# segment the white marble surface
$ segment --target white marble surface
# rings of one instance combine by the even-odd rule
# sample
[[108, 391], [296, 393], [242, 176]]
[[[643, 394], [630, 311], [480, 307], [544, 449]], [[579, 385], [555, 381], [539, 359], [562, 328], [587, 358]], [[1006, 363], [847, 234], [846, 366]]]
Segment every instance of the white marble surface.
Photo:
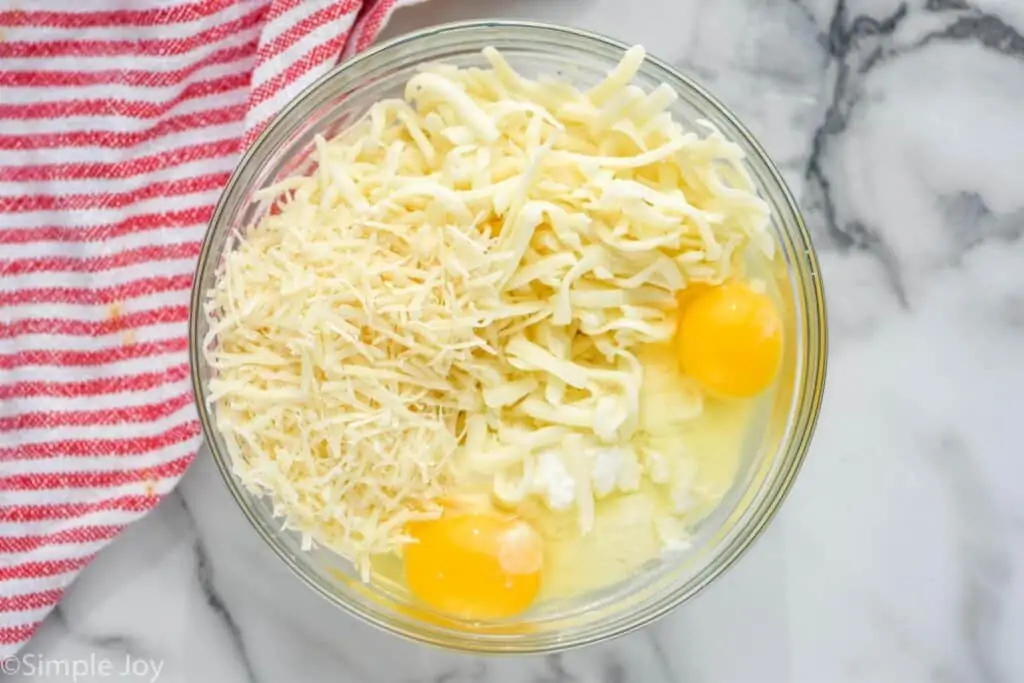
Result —
[[[801, 0], [434, 0], [395, 17], [389, 35], [439, 21], [493, 15], [571, 23], [640, 43], [698, 77], [738, 112], [783, 167], [807, 214], [821, 253], [831, 315], [832, 353], [826, 403], [809, 459], [779, 518], [737, 567], [699, 597], [653, 627], [618, 641], [562, 656], [522, 659], [484, 659], [443, 653], [376, 632], [330, 607], [293, 578], [243, 521], [206, 454], [202, 454], [177, 493], [100, 555], [22, 653], [52, 660], [105, 657], [118, 673], [127, 657], [161, 662], [159, 681], [531, 683], [848, 683], [1010, 683], [1024, 680], [1024, 405], [1024, 241], [1024, 0]], [[32, 680], [71, 680], [60, 674]]]

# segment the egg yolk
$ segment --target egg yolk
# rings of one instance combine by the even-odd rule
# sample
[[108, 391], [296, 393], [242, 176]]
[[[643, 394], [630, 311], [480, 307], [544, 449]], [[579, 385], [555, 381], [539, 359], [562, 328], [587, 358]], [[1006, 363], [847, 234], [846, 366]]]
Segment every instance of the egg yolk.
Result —
[[677, 351], [681, 369], [712, 393], [724, 397], [745, 398], [758, 394], [772, 382], [779, 368], [782, 351], [782, 322], [774, 304], [769, 297], [740, 282], [730, 282], [702, 290], [686, 300], [682, 308], [677, 339]]
[[406, 579], [410, 589], [416, 597], [437, 610], [458, 618], [480, 620], [510, 617], [527, 609], [535, 600], [540, 588], [540, 574], [543, 563], [542, 538], [527, 522], [488, 513], [464, 514], [446, 514], [437, 520], [410, 524], [407, 530], [416, 541], [404, 547], [404, 560]]

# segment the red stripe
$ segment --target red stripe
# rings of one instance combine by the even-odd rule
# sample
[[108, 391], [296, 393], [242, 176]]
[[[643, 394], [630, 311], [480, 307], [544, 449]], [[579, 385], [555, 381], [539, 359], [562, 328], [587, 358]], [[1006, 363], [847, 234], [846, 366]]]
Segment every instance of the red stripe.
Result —
[[181, 147], [154, 154], [125, 161], [93, 163], [76, 163], [0, 166], [0, 182], [21, 182], [94, 179], [110, 180], [127, 178], [196, 161], [237, 153], [240, 145], [236, 137], [222, 140]]
[[[0, 212], [15, 213], [50, 210], [79, 211], [90, 209], [113, 209], [122, 208], [141, 201], [157, 198], [168, 198], [216, 190], [224, 186], [231, 175], [227, 171], [171, 181], [158, 181], [126, 192], [105, 194], [45, 195], [29, 195], [14, 197], [0, 197]], [[7, 231], [0, 231], [0, 243], [4, 243]], [[142, 220], [142, 217], [133, 217], [121, 222]], [[206, 210], [212, 211], [212, 207], [202, 207], [191, 211]], [[157, 223], [155, 217], [163, 214], [156, 214], [152, 223]], [[12, 230], [12, 234], [23, 234]]]
[[73, 320], [58, 318], [23, 318], [7, 324], [0, 324], [0, 339], [32, 334], [50, 334], [88, 336], [93, 337], [114, 334], [127, 330], [152, 325], [182, 322], [188, 319], [188, 307], [183, 305], [160, 307], [121, 315], [100, 321]]
[[0, 24], [11, 27], [24, 26], [32, 26], [58, 28], [73, 28], [106, 27], [112, 25], [128, 25], [149, 26], [155, 24], [165, 24], [186, 23], [212, 15], [234, 4], [237, 0], [200, 0], [196, 2], [177, 4], [168, 7], [145, 10], [129, 10], [95, 11], [86, 12], [5, 10], [0, 12]]
[[130, 470], [118, 470], [95, 472], [46, 473], [18, 475], [0, 478], [0, 491], [28, 491], [78, 488], [82, 489], [95, 488], [106, 488], [148, 481], [154, 482], [169, 478], [176, 478], [182, 475], [194, 458], [194, 454], [189, 454], [173, 461], [152, 467]]
[[61, 427], [111, 426], [152, 422], [167, 417], [193, 403], [191, 387], [188, 390], [174, 397], [156, 402], [131, 407], [96, 410], [60, 411], [38, 411], [9, 416], [0, 417], [0, 432], [39, 429], [49, 429]]
[[0, 644], [8, 644], [19, 643], [27, 640], [32, 636], [39, 624], [39, 623], [29, 625], [10, 627], [0, 627]]
[[396, 4], [397, 0], [378, 0], [377, 4], [374, 6], [364, 18], [360, 19], [356, 41], [355, 49], [357, 52], [366, 49], [373, 42], [380, 30], [387, 14]]
[[271, 41], [260, 46], [257, 58], [257, 62], [261, 64], [273, 58], [305, 36], [330, 21], [347, 15], [358, 9], [362, 0], [345, 0], [342, 2], [329, 4], [321, 9], [308, 15], [285, 31], [275, 36]]
[[26, 536], [0, 536], [0, 554], [21, 553], [30, 552], [43, 545], [84, 544], [113, 538], [125, 527], [122, 525], [92, 525], [62, 530], [47, 534]]
[[[31, 579], [73, 572], [83, 568], [95, 554], [91, 554], [83, 557], [46, 561], [30, 562], [9, 566], [0, 566], [0, 581], [6, 580]], [[0, 508], [0, 520], [5, 519], [4, 508]]]
[[[44, 303], [60, 303], [82, 305], [105, 305], [160, 293], [188, 290], [193, 282], [191, 273], [173, 276], [160, 276], [144, 278], [119, 285], [99, 289], [60, 287], [17, 289], [0, 293], [0, 306], [15, 306]], [[0, 398], [4, 395], [0, 386]]]
[[304, 0], [277, 0], [272, 3], [266, 20], [267, 24], [277, 19], [288, 11], [293, 9], [301, 4]]
[[326, 61], [337, 57], [349, 34], [344, 33], [314, 47], [301, 58], [294, 63], [257, 86], [250, 95], [249, 102], [250, 110], [254, 108], [274, 95], [284, 86], [291, 83], [318, 65]]
[[100, 99], [78, 99], [19, 104], [0, 104], [0, 119], [21, 119], [25, 120], [50, 119], [84, 116], [111, 117], [154, 118], [162, 116], [182, 102], [248, 87], [250, 83], [250, 70], [238, 73], [190, 83], [175, 97], [158, 102], [104, 98]]
[[163, 57], [188, 53], [242, 31], [248, 30], [260, 25], [267, 9], [262, 6], [239, 18], [213, 26], [183, 38], [131, 40], [94, 40], [74, 39], [0, 42], [0, 58], [43, 58], [60, 56], [109, 57], [125, 56], [130, 57], [148, 56]]
[[[153, 494], [141, 494], [121, 496], [92, 502], [60, 503], [56, 504], [0, 506], [0, 522], [24, 523], [48, 520], [65, 520], [96, 512], [117, 510], [121, 511], [140, 512], [149, 510], [159, 502], [160, 496]], [[87, 562], [86, 557], [48, 562], [26, 563], [9, 567], [0, 567], [0, 579], [4, 578], [4, 570], [16, 572], [21, 568], [36, 564], [41, 565], [49, 564], [60, 565], [64, 563]], [[31, 578], [42, 574], [29, 574], [25, 576], [15, 576], [12, 578]]]
[[[245, 133], [243, 147], [247, 148], [252, 145], [276, 114], [273, 113], [268, 115], [261, 120], [251, 125]], [[271, 215], [276, 215], [278, 211], [277, 205], [275, 205], [270, 208]]]
[[83, 457], [122, 456], [137, 455], [163, 449], [190, 440], [200, 434], [200, 423], [194, 420], [177, 426], [155, 436], [120, 439], [84, 439], [64, 440], [30, 444], [11, 447], [0, 447], [0, 462], [10, 460], [51, 459], [60, 456]]
[[193, 258], [199, 255], [201, 243], [195, 240], [181, 243], [149, 245], [126, 250], [113, 254], [84, 258], [79, 258], [64, 256], [52, 256], [0, 261], [0, 276], [12, 276], [44, 272], [63, 272], [92, 273], [126, 267], [131, 265], [161, 261]]
[[43, 608], [57, 603], [60, 599], [63, 593], [63, 589], [54, 589], [45, 591], [23, 594], [7, 596], [0, 596], [0, 612], [12, 612], [33, 610]]
[[89, 130], [27, 135], [0, 135], [0, 149], [9, 150], [27, 150], [78, 147], [97, 147], [111, 149], [129, 148], [176, 133], [189, 132], [213, 126], [237, 122], [244, 119], [245, 111], [244, 104], [225, 107], [180, 115], [161, 120], [156, 125], [143, 130], [131, 132], [116, 132]]
[[[117, 222], [87, 227], [76, 227], [54, 226], [26, 228], [14, 228], [0, 231], [0, 244], [9, 244], [30, 243], [47, 241], [76, 243], [105, 241], [126, 235], [155, 229], [189, 227], [209, 222], [213, 210], [213, 206], [201, 206], [188, 209], [132, 216]], [[225, 181], [228, 174], [217, 174], [218, 181], [223, 175]]]
[[160, 371], [132, 375], [126, 375], [73, 382], [29, 381], [0, 385], [0, 400], [34, 397], [76, 398], [117, 393], [145, 391], [171, 383], [181, 381], [189, 376], [189, 363], [182, 363]]
[[[252, 90], [249, 101], [250, 111], [266, 100], [274, 96], [283, 87], [299, 78], [312, 69], [326, 61], [336, 59], [348, 38], [349, 31], [341, 34], [334, 39], [316, 46], [300, 59], [283, 71], [268, 79]], [[248, 148], [255, 140], [274, 115], [268, 115], [262, 120], [257, 122], [246, 130], [243, 140], [242, 148]]]
[[188, 350], [188, 338], [183, 336], [151, 342], [144, 342], [128, 345], [118, 345], [110, 348], [88, 351], [33, 349], [0, 356], [0, 369], [10, 369], [18, 367], [35, 365], [65, 367], [96, 366], [140, 358], [147, 358]]
[[91, 71], [45, 71], [41, 70], [0, 72], [0, 86], [21, 87], [77, 87], [109, 84], [150, 88], [157, 88], [178, 85], [199, 70], [208, 66], [224, 64], [248, 58], [255, 54], [259, 40], [253, 39], [242, 45], [228, 47], [216, 51], [182, 68], [166, 71], [137, 70], [131, 69], [119, 70], [115, 69]]

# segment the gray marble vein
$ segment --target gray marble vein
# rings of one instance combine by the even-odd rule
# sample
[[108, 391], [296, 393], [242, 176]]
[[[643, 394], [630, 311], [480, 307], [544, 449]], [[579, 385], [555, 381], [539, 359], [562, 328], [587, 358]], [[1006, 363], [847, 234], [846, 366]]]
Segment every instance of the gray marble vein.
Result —
[[[822, 160], [829, 152], [830, 139], [843, 133], [859, 96], [858, 83], [879, 61], [882, 50], [881, 43], [890, 38], [907, 14], [907, 5], [903, 2], [889, 15], [879, 18], [863, 15], [850, 16], [847, 2], [840, 0], [836, 5], [827, 33], [821, 35], [820, 40], [834, 63], [835, 74], [831, 101], [824, 114], [823, 121], [814, 131], [812, 148], [805, 168], [812, 209], [816, 208], [823, 214], [826, 231], [832, 243], [841, 248], [855, 248], [867, 250], [877, 258], [900, 305], [906, 307], [908, 303], [905, 288], [901, 278], [898, 259], [881, 234], [861, 220], [844, 220], [837, 213], [832, 194], [832, 181], [824, 169]], [[871, 43], [870, 48], [864, 49], [863, 43]]]
[[[259, 683], [259, 679], [252, 667], [242, 635], [241, 630], [213, 584], [213, 572], [207, 550], [197, 528], [193, 545], [196, 567], [196, 575], [200, 590], [208, 606], [221, 621], [229, 634], [232, 645], [246, 673], [246, 680], [250, 683]], [[195, 521], [187, 503], [180, 493], [175, 492], [168, 500], [178, 500], [191, 525], [195, 528]]]
[[70, 638], [91, 649], [122, 656], [141, 657], [147, 655], [144, 647], [130, 634], [93, 634], [81, 631], [71, 623], [66, 613], [66, 609], [59, 605], [53, 611], [49, 619], [53, 624], [64, 632], [64, 637]]
[[934, 41], [947, 40], [975, 40], [988, 48], [1018, 59], [1024, 59], [1024, 36], [1018, 30], [1001, 18], [972, 7], [968, 2], [956, 3], [952, 6], [939, 2], [929, 2], [929, 10], [940, 11], [949, 9], [966, 10], [950, 24], [938, 31], [927, 34], [914, 43], [915, 48], [923, 47]]

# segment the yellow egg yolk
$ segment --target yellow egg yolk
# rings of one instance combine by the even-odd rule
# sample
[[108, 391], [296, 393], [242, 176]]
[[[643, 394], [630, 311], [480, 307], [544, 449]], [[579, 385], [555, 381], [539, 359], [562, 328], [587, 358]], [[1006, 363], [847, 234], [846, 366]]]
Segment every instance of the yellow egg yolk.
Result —
[[454, 617], [477, 620], [496, 619], [513, 616], [527, 609], [535, 600], [540, 588], [540, 574], [543, 563], [542, 538], [527, 522], [489, 513], [461, 514], [447, 513], [437, 520], [410, 524], [407, 531], [417, 541], [404, 547], [404, 560], [406, 579], [412, 593], [429, 606]]
[[681, 369], [712, 393], [723, 397], [746, 398], [760, 393], [772, 382], [779, 368], [783, 341], [781, 317], [771, 299], [740, 282], [729, 282], [719, 286], [707, 288], [686, 299], [680, 314], [677, 349]]

